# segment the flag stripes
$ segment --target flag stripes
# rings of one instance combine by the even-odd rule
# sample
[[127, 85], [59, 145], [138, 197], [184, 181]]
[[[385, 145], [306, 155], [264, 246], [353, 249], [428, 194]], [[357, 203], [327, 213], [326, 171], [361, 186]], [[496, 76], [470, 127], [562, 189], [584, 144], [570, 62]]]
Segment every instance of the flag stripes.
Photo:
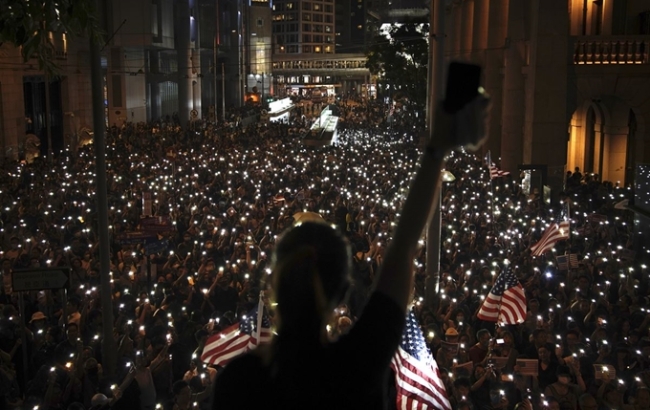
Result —
[[568, 220], [564, 220], [559, 223], [555, 223], [548, 227], [538, 242], [530, 248], [533, 256], [539, 256], [552, 249], [558, 241], [568, 239], [569, 235], [570, 224]]
[[430, 409], [441, 410], [451, 410], [444, 383], [441, 379], [437, 365], [426, 345], [422, 332], [412, 310], [408, 314], [406, 324], [399, 347], [391, 361], [391, 367], [394, 371], [397, 394], [397, 409], [420, 410]]
[[504, 271], [499, 276], [490, 292], [483, 302], [479, 310], [477, 317], [481, 320], [506, 324], [515, 324], [524, 322], [526, 316], [527, 306], [525, 291], [512, 271]]

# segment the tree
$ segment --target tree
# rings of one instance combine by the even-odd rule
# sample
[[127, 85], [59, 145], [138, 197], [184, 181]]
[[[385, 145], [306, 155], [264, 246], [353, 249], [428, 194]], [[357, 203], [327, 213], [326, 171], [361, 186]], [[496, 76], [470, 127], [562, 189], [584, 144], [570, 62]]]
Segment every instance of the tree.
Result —
[[101, 39], [93, 1], [87, 0], [3, 0], [0, 9], [0, 45], [6, 42], [20, 48], [23, 59], [26, 63], [32, 59], [36, 60], [45, 77], [46, 121], [48, 144], [48, 157], [52, 159], [52, 147], [50, 123], [49, 79], [60, 75], [60, 68], [54, 59], [55, 47], [50, 33], [65, 33], [70, 36], [74, 37], [86, 35], [97, 40]]
[[378, 76], [378, 85], [383, 95], [401, 99], [414, 110], [423, 112], [426, 104], [428, 52], [429, 48], [427, 40], [429, 28], [429, 23], [395, 23], [375, 38], [367, 53], [367, 61], [366, 66], [371, 73]]

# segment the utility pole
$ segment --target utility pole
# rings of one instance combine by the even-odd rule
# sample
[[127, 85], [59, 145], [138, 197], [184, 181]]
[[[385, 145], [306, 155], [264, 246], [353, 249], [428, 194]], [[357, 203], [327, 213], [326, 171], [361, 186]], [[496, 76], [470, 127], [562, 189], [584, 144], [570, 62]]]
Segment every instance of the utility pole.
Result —
[[[101, 55], [99, 45], [91, 34], [90, 41], [92, 103], [96, 175], [96, 200], [99, 234], [101, 307], [102, 311], [103, 329], [102, 350], [102, 363], [105, 375], [110, 376], [116, 375], [116, 366], [117, 362], [115, 341], [113, 335], [113, 312], [110, 269], [110, 255], [108, 226], [107, 189], [105, 138], [105, 119], [102, 80]], [[97, 10], [99, 10], [99, 1], [95, 0]]]
[[[444, 54], [445, 20], [445, 0], [431, 0], [430, 11], [430, 40], [429, 71], [427, 101], [427, 119], [429, 138], [433, 135], [435, 112], [438, 104], [443, 98], [444, 77], [446, 64]], [[427, 272], [426, 294], [429, 299], [426, 303], [431, 306], [438, 301], [437, 295], [439, 291], [440, 277], [441, 222], [441, 201], [442, 191], [438, 196], [438, 202], [427, 230], [426, 268]]]
[[225, 87], [225, 63], [222, 63], [221, 67], [222, 79], [222, 118], [225, 123], [226, 115], [225, 92], [226, 88]]
[[217, 53], [218, 55], [217, 49], [218, 45], [217, 40], [217, 35], [216, 32], [214, 37], [213, 62], [213, 71], [214, 93], [214, 103], [213, 101], [214, 116], [215, 124], [217, 121], [217, 84], [218, 84], [217, 77]]

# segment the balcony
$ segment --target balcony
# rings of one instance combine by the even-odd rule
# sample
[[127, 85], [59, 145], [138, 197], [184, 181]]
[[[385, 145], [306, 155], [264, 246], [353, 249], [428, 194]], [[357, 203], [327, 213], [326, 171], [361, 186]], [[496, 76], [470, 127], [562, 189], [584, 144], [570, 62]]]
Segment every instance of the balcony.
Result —
[[650, 36], [583, 36], [576, 37], [574, 53], [574, 64], [581, 65], [646, 65], [650, 63], [648, 54], [650, 42]]

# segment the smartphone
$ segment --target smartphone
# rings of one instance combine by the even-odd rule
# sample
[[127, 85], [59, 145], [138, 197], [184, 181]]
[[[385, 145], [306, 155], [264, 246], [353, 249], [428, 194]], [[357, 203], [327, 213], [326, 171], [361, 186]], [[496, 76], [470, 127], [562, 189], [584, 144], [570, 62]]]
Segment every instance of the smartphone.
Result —
[[499, 344], [504, 344], [504, 339], [496, 339], [496, 343]]
[[448, 113], [455, 113], [463, 108], [467, 104], [477, 97], [479, 93], [480, 83], [482, 70], [479, 65], [457, 62], [451, 62], [448, 69], [444, 107]]

